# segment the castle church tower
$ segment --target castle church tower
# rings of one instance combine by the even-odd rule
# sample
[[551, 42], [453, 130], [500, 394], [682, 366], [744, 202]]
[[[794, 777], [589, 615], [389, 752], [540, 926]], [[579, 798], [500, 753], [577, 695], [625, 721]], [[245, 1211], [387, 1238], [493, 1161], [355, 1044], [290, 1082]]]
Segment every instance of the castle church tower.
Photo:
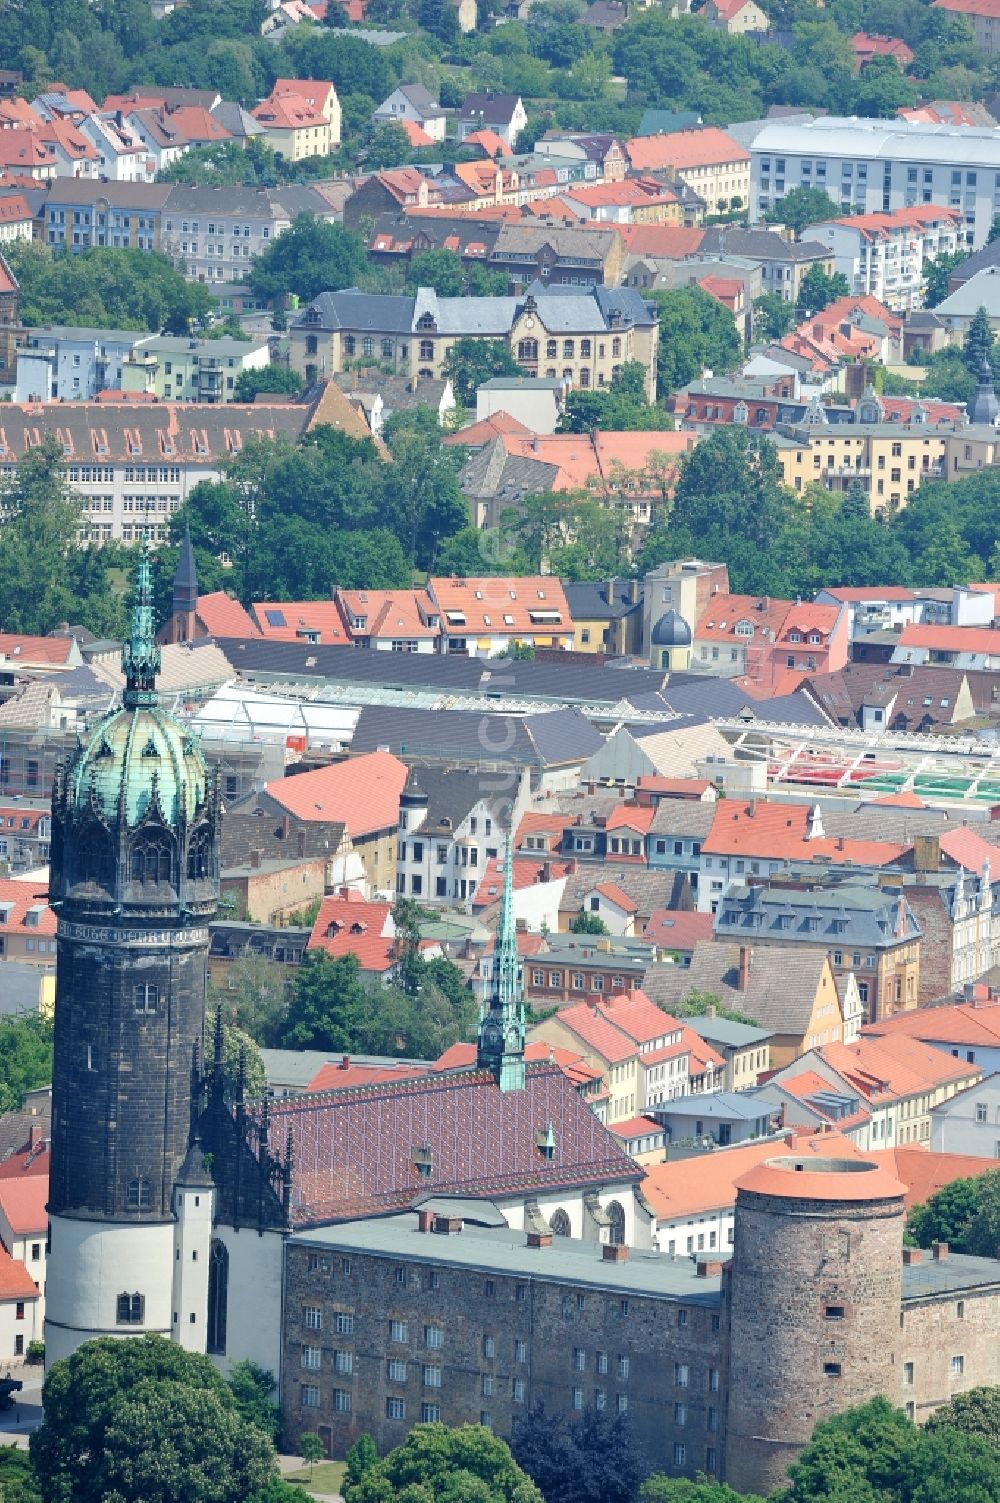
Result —
[[188, 1210], [200, 1226], [213, 1191], [191, 1137], [204, 1026], [208, 924], [217, 907], [219, 798], [199, 746], [189, 731], [161, 708], [155, 682], [160, 655], [154, 641], [148, 554], [139, 563], [130, 639], [122, 653], [126, 679], [122, 708], [100, 719], [58, 776], [53, 796], [50, 894], [59, 920], [45, 1336], [47, 1362], [66, 1356], [89, 1337], [157, 1332], [204, 1351], [206, 1310], [186, 1291], [200, 1288], [199, 1279], [180, 1282], [191, 1309], [176, 1309], [178, 1250], [193, 1263], [208, 1258], [207, 1237], [182, 1223]]
[[513, 895], [513, 832], [508, 835], [504, 859], [504, 883], [494, 951], [491, 992], [481, 1017], [477, 1055], [477, 1067], [488, 1069], [494, 1074], [501, 1091], [522, 1090], [525, 1084], [525, 1015], [520, 961], [518, 953]]

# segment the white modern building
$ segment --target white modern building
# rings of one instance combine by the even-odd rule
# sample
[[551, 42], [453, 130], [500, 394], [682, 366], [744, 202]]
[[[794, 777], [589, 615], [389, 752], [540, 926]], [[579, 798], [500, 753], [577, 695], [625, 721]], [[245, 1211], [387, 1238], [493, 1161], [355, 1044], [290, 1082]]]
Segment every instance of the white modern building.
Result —
[[853, 293], [873, 296], [890, 309], [903, 312], [922, 306], [926, 287], [925, 266], [938, 255], [953, 253], [966, 243], [961, 209], [919, 204], [885, 213], [864, 214], [813, 224], [804, 231], [805, 238], [821, 242], [833, 252], [836, 272], [845, 275]]
[[751, 220], [759, 220], [796, 187], [823, 188], [845, 213], [883, 214], [920, 205], [934, 205], [959, 212], [966, 244], [976, 249], [985, 243], [995, 214], [1000, 212], [1000, 131], [983, 127], [965, 127], [882, 119], [827, 117], [792, 125], [777, 121], [764, 127], [751, 146]]
[[931, 1110], [931, 1151], [975, 1156], [1000, 1160], [1000, 1074], [995, 1073], [985, 1077], [967, 1089], [940, 1103]]

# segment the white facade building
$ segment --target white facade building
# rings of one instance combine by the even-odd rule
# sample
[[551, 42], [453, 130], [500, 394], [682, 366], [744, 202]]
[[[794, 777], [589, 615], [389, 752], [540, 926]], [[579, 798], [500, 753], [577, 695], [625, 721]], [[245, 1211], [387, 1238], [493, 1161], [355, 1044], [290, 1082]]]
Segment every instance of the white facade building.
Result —
[[922, 205], [950, 208], [960, 213], [965, 244], [976, 249], [986, 242], [994, 215], [1000, 211], [1000, 131], [981, 127], [961, 127], [882, 119], [827, 117], [793, 125], [777, 122], [765, 126], [751, 145], [751, 221], [758, 221], [796, 187], [815, 187], [824, 190], [847, 213], [881, 214]]
[[931, 1109], [931, 1152], [945, 1152], [990, 1158], [1000, 1161], [1000, 1074], [994, 1073]]
[[922, 306], [926, 287], [925, 269], [928, 262], [939, 255], [953, 253], [965, 244], [962, 210], [920, 205], [884, 213], [867, 214], [812, 224], [803, 231], [805, 238], [823, 243], [833, 252], [836, 272], [845, 275], [853, 293], [872, 296], [894, 311], [908, 311]]

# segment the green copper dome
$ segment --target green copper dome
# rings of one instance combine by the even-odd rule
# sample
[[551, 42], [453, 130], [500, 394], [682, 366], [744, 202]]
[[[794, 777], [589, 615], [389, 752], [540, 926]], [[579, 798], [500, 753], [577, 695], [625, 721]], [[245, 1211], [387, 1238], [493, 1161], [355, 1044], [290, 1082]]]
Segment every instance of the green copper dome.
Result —
[[208, 787], [207, 769], [200, 746], [190, 731], [160, 707], [154, 679], [160, 665], [160, 652], [154, 641], [148, 553], [145, 548], [138, 568], [130, 639], [122, 652], [126, 678], [122, 707], [98, 722], [68, 769], [66, 794], [69, 804], [78, 808], [96, 808], [110, 823], [120, 815], [131, 828], [138, 824], [154, 803], [168, 825], [190, 820], [206, 798]]

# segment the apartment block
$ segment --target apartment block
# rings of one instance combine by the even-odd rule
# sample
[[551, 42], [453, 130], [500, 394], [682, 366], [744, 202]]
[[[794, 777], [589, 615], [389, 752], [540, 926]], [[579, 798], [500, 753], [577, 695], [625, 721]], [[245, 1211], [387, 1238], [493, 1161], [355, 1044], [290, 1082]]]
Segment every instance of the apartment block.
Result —
[[812, 224], [803, 232], [806, 237], [830, 247], [837, 271], [845, 276], [853, 293], [872, 296], [893, 311], [908, 311], [922, 306], [926, 289], [925, 266], [938, 255], [952, 255], [966, 243], [960, 209], [918, 205], [881, 213], [864, 214]]

